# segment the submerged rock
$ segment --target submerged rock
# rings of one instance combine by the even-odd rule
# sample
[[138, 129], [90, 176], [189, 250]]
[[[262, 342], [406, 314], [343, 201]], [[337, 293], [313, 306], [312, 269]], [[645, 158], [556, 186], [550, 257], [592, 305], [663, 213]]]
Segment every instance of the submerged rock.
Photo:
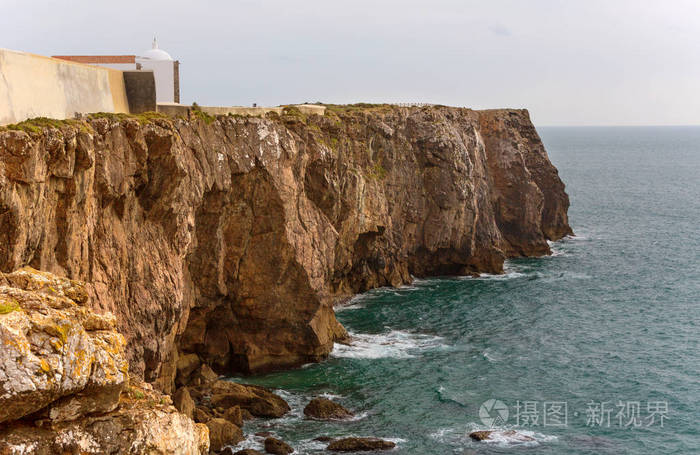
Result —
[[272, 437], [267, 437], [264, 442], [265, 452], [276, 455], [287, 455], [294, 452], [294, 449], [289, 445], [283, 441]]
[[303, 413], [308, 417], [319, 419], [336, 419], [334, 420], [346, 419], [354, 416], [354, 414], [339, 404], [338, 404], [327, 398], [318, 397], [311, 400], [311, 402], [304, 408]]
[[513, 430], [483, 430], [469, 433], [470, 438], [479, 441], [498, 439], [516, 443], [529, 442], [536, 441], [533, 437], [528, 436]]
[[360, 451], [373, 451], [393, 449], [396, 445], [394, 442], [384, 440], [377, 438], [369, 438], [349, 437], [336, 440], [332, 442], [328, 445], [327, 449], [331, 451], [351, 452]]

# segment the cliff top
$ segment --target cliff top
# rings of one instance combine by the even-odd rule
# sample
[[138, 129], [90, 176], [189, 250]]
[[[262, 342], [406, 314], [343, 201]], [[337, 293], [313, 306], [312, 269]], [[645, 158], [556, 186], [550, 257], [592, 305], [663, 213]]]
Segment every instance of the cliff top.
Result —
[[[225, 115], [213, 115], [203, 112], [195, 107], [190, 110], [189, 119], [179, 116], [173, 116], [158, 112], [147, 112], [139, 114], [131, 114], [100, 112], [89, 114], [79, 118], [62, 120], [43, 117], [32, 118], [15, 124], [0, 126], [0, 132], [9, 131], [23, 131], [27, 133], [40, 133], [45, 129], [62, 129], [69, 127], [91, 133], [90, 120], [105, 119], [116, 122], [132, 119], [142, 124], [154, 123], [158, 120], [173, 120], [177, 118], [188, 120], [199, 119], [208, 124], [219, 118], [260, 118], [252, 115], [229, 114]], [[412, 110], [418, 111], [427, 110], [444, 110], [489, 113], [513, 112], [529, 114], [526, 109], [499, 108], [495, 109], [475, 110], [470, 108], [431, 104], [387, 104], [356, 103], [347, 105], [335, 104], [319, 104], [327, 108], [326, 117], [360, 114], [389, 114], [393, 112]], [[303, 113], [293, 106], [285, 106], [281, 116], [273, 112], [266, 114], [263, 118], [272, 119], [306, 118], [316, 116]]]

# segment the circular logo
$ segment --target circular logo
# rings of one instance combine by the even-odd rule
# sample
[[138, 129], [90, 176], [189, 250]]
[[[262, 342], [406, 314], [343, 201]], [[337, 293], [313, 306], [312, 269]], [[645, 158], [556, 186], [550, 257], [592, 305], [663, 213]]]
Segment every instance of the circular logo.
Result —
[[505, 424], [509, 415], [508, 406], [501, 401], [493, 398], [483, 402], [479, 409], [479, 417], [484, 425], [490, 428], [497, 426], [501, 426]]

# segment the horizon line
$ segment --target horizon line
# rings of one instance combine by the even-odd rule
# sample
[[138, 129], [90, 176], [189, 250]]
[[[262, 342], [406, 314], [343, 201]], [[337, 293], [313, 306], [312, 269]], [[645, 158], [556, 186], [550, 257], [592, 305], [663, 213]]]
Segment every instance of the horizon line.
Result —
[[590, 127], [601, 127], [599, 128], [608, 127], [619, 127], [631, 128], [642, 127], [700, 127], [700, 124], [567, 124], [537, 124], [533, 123], [537, 128], [542, 127], [551, 128], [560, 127], [564, 127], [568, 128], [577, 127], [583, 128]]

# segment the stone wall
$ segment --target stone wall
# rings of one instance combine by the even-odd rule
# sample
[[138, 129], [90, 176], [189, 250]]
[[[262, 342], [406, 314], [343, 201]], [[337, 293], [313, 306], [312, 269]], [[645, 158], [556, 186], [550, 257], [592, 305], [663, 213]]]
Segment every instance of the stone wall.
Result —
[[121, 71], [45, 57], [22, 52], [0, 49], [0, 125], [20, 122], [29, 118], [46, 117], [57, 119], [71, 118], [77, 113], [106, 112], [129, 113], [127, 97]]

